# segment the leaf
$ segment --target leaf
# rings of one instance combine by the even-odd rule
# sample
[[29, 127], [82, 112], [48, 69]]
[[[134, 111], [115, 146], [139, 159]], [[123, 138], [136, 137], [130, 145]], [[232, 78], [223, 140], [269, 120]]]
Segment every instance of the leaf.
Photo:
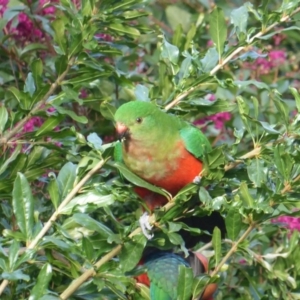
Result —
[[64, 108], [60, 106], [53, 106], [57, 111], [57, 112], [61, 114], [70, 116], [73, 120], [83, 124], [87, 124], [88, 120], [86, 116], [78, 116], [75, 112]]
[[[298, 112], [300, 112], [300, 95], [296, 89], [292, 87], [289, 87], [289, 89], [293, 96], [294, 96], [296, 105]], [[1, 112], [0, 114], [1, 116]], [[1, 117], [0, 119], [1, 121]]]
[[242, 221], [241, 216], [239, 212], [236, 208], [233, 207], [229, 209], [227, 215], [225, 219], [226, 230], [228, 238], [234, 241], [236, 240], [241, 230], [242, 226]]
[[93, 243], [88, 239], [90, 238], [84, 237], [82, 239], [82, 247], [84, 252], [87, 259], [91, 261], [93, 260], [95, 251], [94, 250]]
[[48, 118], [47, 119], [37, 131], [36, 130], [35, 136], [39, 136], [49, 132], [56, 128], [62, 121], [64, 118], [64, 116], [60, 116], [62, 115], [58, 116], [52, 116]]
[[83, 226], [86, 229], [93, 232], [98, 232], [103, 238], [107, 238], [111, 235], [113, 234], [113, 233], [110, 228], [109, 228], [100, 222], [97, 221], [93, 219], [88, 215], [86, 214], [77, 213], [72, 216], [72, 217], [65, 221], [64, 225], [64, 229], [71, 229], [75, 228], [77, 231], [79, 225]]
[[102, 140], [97, 134], [93, 132], [94, 133], [91, 133], [87, 136], [87, 140], [90, 144], [95, 150], [101, 150], [101, 147], [103, 142]]
[[165, 39], [163, 39], [163, 42], [161, 48], [161, 53], [160, 55], [162, 59], [166, 59], [171, 62], [171, 63], [176, 65], [178, 61], [179, 55], [179, 51], [178, 47], [171, 44]]
[[230, 15], [231, 21], [231, 22], [234, 26], [234, 27], [237, 32], [238, 36], [239, 36], [240, 33], [247, 33], [247, 25], [249, 14], [248, 15], [248, 10], [246, 6], [242, 6], [240, 7], [232, 10]]
[[77, 166], [74, 164], [70, 162], [68, 162], [63, 166], [58, 175], [57, 180], [58, 185], [61, 197], [63, 200], [72, 189], [74, 185], [75, 180], [77, 171]]
[[30, 277], [26, 274], [24, 274], [19, 268], [18, 270], [11, 272], [4, 272], [0, 275], [2, 279], [5, 279], [11, 281], [16, 281], [23, 280], [28, 282], [30, 281]]
[[114, 121], [114, 116], [116, 109], [116, 107], [108, 102], [105, 101], [101, 103], [100, 108], [100, 112], [104, 118], [108, 119], [109, 120]]
[[244, 205], [247, 208], [253, 208], [254, 200], [250, 194], [246, 182], [242, 182], [240, 185], [240, 194], [242, 197]]
[[54, 31], [54, 40], [59, 46], [60, 53], [58, 54], [64, 54], [64, 56], [67, 52], [66, 42], [65, 27], [64, 21], [61, 19], [57, 18], [51, 22], [51, 25]]
[[150, 101], [149, 96], [149, 90], [146, 86], [139, 84], [137, 84], [135, 90], [135, 94], [136, 100], [145, 101]]
[[210, 24], [209, 31], [212, 39], [216, 47], [217, 51], [219, 55], [219, 61], [224, 51], [224, 45], [227, 38], [227, 26], [225, 21], [225, 17], [222, 9], [218, 7], [217, 7], [210, 13], [209, 22], [209, 26]]
[[8, 113], [6, 108], [4, 107], [6, 106], [0, 106], [0, 134], [1, 136], [3, 132], [8, 119]]
[[[59, 185], [54, 173], [53, 175], [49, 174], [48, 176], [50, 177], [50, 181], [48, 185], [48, 190], [50, 197], [51, 200], [55, 208], [56, 210], [61, 201], [61, 197], [60, 196], [61, 194], [59, 190]], [[65, 207], [64, 208], [65, 210]]]
[[11, 246], [9, 248], [9, 257], [8, 255], [9, 263], [9, 270], [14, 270], [16, 268], [16, 264], [19, 256], [20, 247], [19, 243], [15, 240], [13, 240]]
[[173, 30], [175, 30], [179, 24], [180, 25], [181, 25], [184, 32], [187, 33], [191, 26], [191, 21], [192, 15], [186, 10], [176, 5], [168, 5], [165, 10], [166, 15], [168, 22]]
[[179, 265], [178, 282], [179, 283], [177, 286], [177, 299], [183, 300], [187, 300], [191, 299], [192, 291], [193, 277], [193, 273], [192, 268], [188, 268], [183, 265]]
[[204, 73], [208, 73], [218, 64], [219, 56], [216, 48], [214, 47], [210, 48], [209, 48], [205, 55], [200, 61], [202, 66], [202, 70]]
[[108, 27], [113, 30], [118, 32], [121, 35], [125, 34], [134, 36], [135, 37], [141, 36], [140, 35], [140, 31], [138, 29], [124, 25], [120, 23], [110, 23]]
[[32, 101], [30, 97], [24, 92], [20, 91], [16, 88], [14, 86], [10, 86], [7, 90], [11, 92], [15, 98], [20, 104], [22, 109], [27, 110], [29, 110], [31, 106]]
[[149, 190], [165, 196], [168, 198], [171, 196], [165, 191], [155, 186], [150, 184], [139, 177], [133, 173], [123, 164], [119, 162], [115, 162], [114, 165], [121, 173], [126, 179], [135, 185], [142, 187], [143, 187]]
[[60, 75], [67, 69], [68, 65], [68, 59], [67, 55], [60, 55], [62, 56], [58, 56], [55, 61], [55, 68], [58, 75]]
[[122, 269], [124, 272], [132, 270], [138, 263], [142, 257], [143, 251], [146, 245], [147, 241], [146, 237], [142, 234], [138, 234], [140, 235], [133, 236], [132, 241], [125, 242], [122, 248], [120, 255], [120, 265]]
[[17, 224], [20, 230], [24, 235], [28, 242], [32, 237], [32, 233], [34, 221], [34, 201], [30, 186], [26, 178], [23, 174], [18, 172], [14, 184], [12, 194], [12, 198], [13, 210], [16, 218]]
[[266, 175], [264, 171], [264, 161], [261, 159], [256, 158], [252, 160], [251, 159], [250, 165], [247, 166], [247, 170], [249, 178], [255, 185], [257, 187], [261, 187], [264, 182], [265, 184], [266, 180]]
[[219, 228], [218, 227], [214, 227], [212, 239], [212, 243], [215, 253], [214, 258], [215, 256], [215, 266], [217, 266], [221, 259], [221, 232]]
[[43, 67], [43, 63], [41, 59], [39, 58], [36, 59], [35, 58], [31, 64], [31, 69], [35, 85], [38, 89], [40, 86], [42, 81]]
[[100, 192], [94, 191], [90, 191], [90, 192], [80, 195], [72, 199], [60, 212], [60, 213], [65, 214], [71, 214], [76, 207], [82, 212], [84, 211], [86, 205], [91, 204], [98, 207], [103, 207], [108, 206], [114, 203], [115, 198], [112, 194], [108, 195], [102, 195], [98, 193]]
[[52, 268], [50, 264], [46, 263], [42, 268], [38, 275], [36, 283], [33, 288], [28, 299], [29, 300], [39, 300], [43, 297], [42, 296], [46, 294], [48, 289], [48, 286], [52, 278]]

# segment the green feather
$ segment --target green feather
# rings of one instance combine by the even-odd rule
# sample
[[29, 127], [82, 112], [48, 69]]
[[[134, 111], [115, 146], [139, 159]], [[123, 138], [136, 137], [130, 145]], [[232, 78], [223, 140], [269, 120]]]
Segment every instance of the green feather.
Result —
[[179, 265], [190, 266], [181, 256], [171, 253], [163, 253], [156, 253], [152, 255], [147, 259], [146, 264], [148, 271], [147, 273], [150, 280], [150, 296], [151, 300], [177, 300], [177, 293], [179, 270]]
[[184, 144], [187, 150], [195, 156], [195, 157], [200, 158], [204, 155], [203, 154], [211, 150], [211, 146], [208, 140], [204, 134], [198, 129], [191, 125], [185, 127], [180, 130], [180, 135], [184, 142]]

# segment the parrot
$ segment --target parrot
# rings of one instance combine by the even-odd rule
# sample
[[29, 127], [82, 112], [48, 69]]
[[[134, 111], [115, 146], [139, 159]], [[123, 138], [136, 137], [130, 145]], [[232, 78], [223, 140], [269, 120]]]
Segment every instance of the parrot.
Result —
[[[122, 142], [122, 158], [126, 166], [134, 173], [146, 181], [152, 184], [164, 189], [174, 196], [186, 185], [195, 181], [201, 173], [203, 166], [201, 159], [205, 153], [211, 150], [211, 146], [205, 135], [197, 128], [173, 115], [168, 114], [159, 109], [156, 105], [150, 102], [136, 101], [131, 101], [124, 104], [118, 108], [114, 116], [116, 130]], [[167, 200], [163, 195], [159, 195], [141, 187], [136, 187], [135, 191], [146, 203], [150, 210], [166, 204]]]
[[[146, 268], [147, 273], [142, 274], [136, 277], [137, 281], [144, 284], [150, 288], [150, 300], [177, 300], [177, 288], [180, 284], [179, 279], [179, 266], [182, 265], [186, 267], [191, 267], [193, 270], [194, 276], [207, 272], [208, 266], [207, 259], [199, 253], [195, 252], [190, 252], [190, 255], [185, 260], [181, 255], [171, 252], [160, 251], [149, 254], [145, 257], [143, 262]], [[208, 300], [213, 299], [212, 296], [217, 288], [217, 284], [209, 284], [199, 299]]]

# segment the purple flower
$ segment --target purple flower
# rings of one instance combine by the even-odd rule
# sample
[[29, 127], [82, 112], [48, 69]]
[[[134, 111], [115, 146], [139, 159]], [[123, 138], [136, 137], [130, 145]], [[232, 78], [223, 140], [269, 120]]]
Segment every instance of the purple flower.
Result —
[[272, 223], [278, 223], [282, 224], [282, 226], [288, 229], [292, 232], [295, 230], [300, 231], [300, 217], [282, 216], [281, 216], [277, 218], [272, 220]]

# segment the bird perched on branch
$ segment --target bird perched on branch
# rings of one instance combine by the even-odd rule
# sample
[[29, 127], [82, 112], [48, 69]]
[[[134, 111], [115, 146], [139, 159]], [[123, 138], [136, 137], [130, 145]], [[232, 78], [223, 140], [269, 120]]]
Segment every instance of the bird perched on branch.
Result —
[[[174, 116], [161, 111], [157, 106], [149, 102], [135, 101], [131, 101], [121, 106], [115, 113], [116, 129], [118, 134], [122, 140], [122, 158], [127, 167], [133, 172], [148, 182], [164, 189], [174, 196], [186, 185], [193, 182], [201, 173], [203, 166], [201, 159], [205, 152], [209, 151], [211, 148], [209, 141], [200, 130], [188, 123]], [[152, 209], [156, 206], [163, 206], [168, 200], [162, 195], [154, 194], [146, 189], [139, 187], [135, 190], [141, 198], [145, 200], [149, 208]]]

